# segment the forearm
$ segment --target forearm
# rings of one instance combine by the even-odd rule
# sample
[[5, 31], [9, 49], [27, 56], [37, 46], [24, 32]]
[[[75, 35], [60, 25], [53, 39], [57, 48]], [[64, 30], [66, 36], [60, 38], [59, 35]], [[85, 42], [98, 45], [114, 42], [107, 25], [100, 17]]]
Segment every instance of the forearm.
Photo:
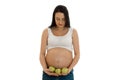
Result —
[[46, 63], [45, 56], [44, 55], [40, 55], [40, 62], [42, 66], [43, 70], [46, 69], [47, 69], [47, 64]]
[[78, 53], [77, 55], [74, 56], [76, 57], [74, 57], [72, 62], [70, 66], [69, 67], [70, 70], [72, 70], [74, 66], [78, 63], [80, 56]]

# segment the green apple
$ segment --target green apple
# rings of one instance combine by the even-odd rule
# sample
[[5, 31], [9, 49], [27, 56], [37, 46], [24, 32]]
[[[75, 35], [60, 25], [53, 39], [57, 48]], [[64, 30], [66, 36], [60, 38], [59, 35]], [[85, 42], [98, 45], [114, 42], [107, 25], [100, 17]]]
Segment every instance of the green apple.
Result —
[[67, 74], [68, 72], [68, 68], [62, 68], [62, 72], [63, 74]]
[[49, 70], [52, 72], [56, 71], [55, 70], [55, 67], [51, 66], [49, 66]]
[[56, 68], [55, 73], [60, 74], [61, 74], [61, 69], [57, 69]]

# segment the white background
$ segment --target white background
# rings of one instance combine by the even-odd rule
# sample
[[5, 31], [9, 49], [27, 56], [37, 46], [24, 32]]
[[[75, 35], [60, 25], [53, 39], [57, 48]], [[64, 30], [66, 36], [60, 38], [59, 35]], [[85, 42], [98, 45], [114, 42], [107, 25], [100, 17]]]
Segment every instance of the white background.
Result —
[[77, 29], [79, 35], [80, 41], [80, 49], [81, 55], [80, 60], [76, 66], [75, 65], [74, 72], [75, 80], [120, 80], [120, 26], [120, 4], [119, 0], [0, 0], [0, 80], [41, 80], [42, 74], [42, 69], [39, 61], [40, 41], [42, 31], [51, 24], [52, 18], [52, 13], [57, 4], [61, 4], [65, 5], [68, 9], [70, 17], [71, 26]]

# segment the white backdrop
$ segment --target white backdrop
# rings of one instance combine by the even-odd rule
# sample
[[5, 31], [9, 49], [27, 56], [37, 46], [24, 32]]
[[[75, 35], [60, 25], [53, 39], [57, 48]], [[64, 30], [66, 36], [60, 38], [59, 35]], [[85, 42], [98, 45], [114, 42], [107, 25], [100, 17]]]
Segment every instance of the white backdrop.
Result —
[[68, 9], [70, 17], [71, 26], [77, 29], [79, 35], [80, 41], [80, 49], [81, 55], [80, 60], [76, 66], [75, 65], [74, 72], [75, 80], [120, 80], [120, 28], [119, 30], [120, 24], [120, 4], [119, 0], [66, 0], [1, 0], [0, 3], [0, 80], [41, 80], [42, 74], [42, 69], [39, 61], [40, 41], [42, 31], [51, 24], [52, 18], [52, 13], [57, 4], [61, 4], [65, 5]]

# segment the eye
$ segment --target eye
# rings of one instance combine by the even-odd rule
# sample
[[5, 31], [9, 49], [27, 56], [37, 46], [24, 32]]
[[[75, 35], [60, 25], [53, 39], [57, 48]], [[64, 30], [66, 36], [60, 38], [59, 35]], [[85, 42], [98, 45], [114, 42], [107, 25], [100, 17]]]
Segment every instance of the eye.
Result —
[[56, 18], [57, 21], [61, 20], [59, 19], [61, 18]]
[[65, 21], [65, 18], [62, 18], [62, 21]]

